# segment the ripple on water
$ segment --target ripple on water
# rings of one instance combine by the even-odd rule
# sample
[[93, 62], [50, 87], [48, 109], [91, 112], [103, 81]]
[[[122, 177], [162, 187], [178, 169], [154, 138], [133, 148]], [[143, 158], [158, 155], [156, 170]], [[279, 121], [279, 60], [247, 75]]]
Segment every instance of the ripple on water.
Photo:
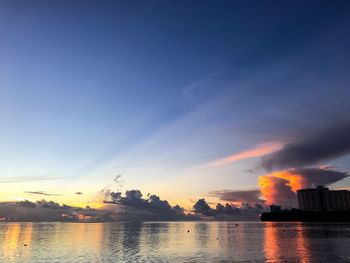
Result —
[[161, 222], [130, 223], [118, 222], [120, 223], [88, 224], [66, 223], [0, 223], [0, 230], [1, 235], [0, 244], [0, 262], [35, 263], [67, 262], [72, 263], [79, 262], [350, 262], [350, 251], [347, 247], [350, 243], [350, 224], [319, 224], [285, 223], [240, 222], [238, 228], [235, 222]]

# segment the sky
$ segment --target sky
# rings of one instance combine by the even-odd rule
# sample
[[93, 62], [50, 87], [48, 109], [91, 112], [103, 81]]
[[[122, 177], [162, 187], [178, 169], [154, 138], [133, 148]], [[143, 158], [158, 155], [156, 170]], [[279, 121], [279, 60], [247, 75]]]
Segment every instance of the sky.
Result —
[[155, 193], [173, 204], [179, 203], [186, 208], [191, 207], [196, 198], [205, 197], [209, 200], [241, 200], [236, 196], [251, 191], [255, 196], [263, 181], [292, 189], [290, 179], [296, 174], [314, 179], [298, 181], [299, 186], [307, 187], [311, 184], [332, 183], [332, 188], [348, 188], [350, 181], [346, 174], [350, 169], [349, 143], [350, 81], [350, 4], [344, 1], [173, 1], [0, 1], [0, 201], [50, 199], [56, 202], [98, 207], [101, 202], [101, 189], [109, 188], [115, 191], [139, 189], [145, 194]]

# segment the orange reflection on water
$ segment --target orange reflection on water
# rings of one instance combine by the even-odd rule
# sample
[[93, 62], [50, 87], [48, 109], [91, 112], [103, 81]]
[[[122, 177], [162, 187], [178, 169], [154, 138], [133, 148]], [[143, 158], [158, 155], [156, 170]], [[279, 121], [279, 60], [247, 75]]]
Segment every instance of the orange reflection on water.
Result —
[[2, 246], [2, 253], [7, 262], [9, 261], [19, 253], [24, 257], [30, 253], [28, 248], [32, 242], [32, 223], [25, 224], [15, 223], [6, 225], [3, 231]]
[[310, 262], [310, 259], [311, 255], [308, 240], [304, 237], [303, 226], [301, 222], [298, 222], [296, 228], [296, 233], [297, 231], [296, 238], [296, 248], [298, 252], [299, 257], [299, 261], [303, 263], [304, 262]]
[[277, 259], [281, 257], [281, 253], [279, 243], [278, 231], [277, 227], [275, 227], [274, 223], [270, 222], [266, 222], [265, 224], [265, 228], [264, 239], [265, 240], [264, 245], [265, 257], [266, 255], [267, 260], [273, 259]]
[[308, 241], [303, 235], [303, 227], [302, 223], [290, 224], [283, 225], [278, 223], [266, 222], [265, 227], [264, 239], [265, 239], [264, 245], [264, 249], [265, 255], [267, 262], [279, 262], [283, 261], [287, 259], [294, 261], [301, 262], [310, 262], [311, 257], [311, 253], [309, 247]]
[[[81, 248], [82, 247], [86, 248], [87, 246], [90, 251], [94, 251], [97, 253], [100, 251], [103, 237], [104, 227], [105, 225], [102, 223], [97, 223], [85, 224], [75, 223], [69, 225], [69, 232], [74, 233], [74, 234], [70, 240], [67, 240], [72, 248], [77, 249]], [[67, 225], [63, 225], [62, 228], [67, 228]]]

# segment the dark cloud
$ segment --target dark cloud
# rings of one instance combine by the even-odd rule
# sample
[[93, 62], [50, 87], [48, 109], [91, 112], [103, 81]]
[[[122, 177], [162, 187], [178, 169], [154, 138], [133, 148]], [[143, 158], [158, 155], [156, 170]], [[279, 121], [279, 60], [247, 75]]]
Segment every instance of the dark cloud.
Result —
[[18, 206], [22, 207], [33, 208], [37, 207], [37, 204], [27, 200], [23, 200], [25, 201], [20, 201], [16, 203]]
[[120, 181], [120, 179], [122, 175], [118, 174], [120, 175], [116, 175], [113, 180], [115, 183], [119, 183]]
[[77, 191], [79, 192], [75, 192], [76, 195], [83, 195], [83, 192]]
[[252, 206], [246, 203], [241, 205], [240, 207], [227, 203], [224, 205], [218, 203], [215, 208], [210, 207], [204, 198], [200, 199], [198, 201], [194, 204], [193, 208], [193, 212], [201, 218], [212, 220], [235, 220], [239, 221], [252, 220], [259, 220], [259, 215], [267, 209], [260, 204], [255, 204]]
[[340, 157], [346, 154], [350, 153], [350, 123], [343, 125], [339, 125], [331, 129], [329, 129], [311, 136], [311, 135], [304, 139], [286, 145], [280, 150], [263, 158], [261, 165], [265, 170], [271, 171], [277, 169], [283, 169], [303, 167]]
[[293, 174], [298, 175], [302, 175], [304, 182], [304, 186], [307, 187], [311, 187], [317, 185], [322, 185], [326, 186], [336, 182], [345, 178], [349, 176], [349, 173], [345, 172], [341, 172], [329, 169], [313, 168], [300, 168], [298, 169], [294, 169], [288, 170]]
[[212, 208], [204, 199], [199, 199], [194, 206], [194, 210], [186, 213], [185, 209], [178, 205], [171, 206], [167, 200], [162, 200], [156, 195], [150, 194], [144, 199], [140, 190], [129, 190], [123, 195], [119, 192], [108, 191], [108, 200], [105, 201], [105, 207], [102, 209], [94, 209], [87, 206], [86, 208], [76, 207], [45, 200], [44, 199], [34, 202], [27, 200], [16, 202], [4, 202], [0, 203], [0, 217], [7, 221], [20, 222], [24, 221], [43, 222], [98, 222], [121, 221], [180, 220], [259, 220], [258, 216], [265, 208], [259, 204], [251, 205], [246, 203], [238, 207], [228, 203], [224, 205], [217, 204], [216, 208]]
[[24, 191], [24, 193], [35, 195], [51, 196], [59, 196], [62, 194], [58, 194], [48, 193], [44, 191]]
[[213, 191], [208, 194], [211, 196], [218, 197], [220, 200], [225, 201], [232, 202], [251, 203], [255, 203], [264, 202], [260, 198], [261, 193], [259, 189], [256, 189], [252, 190], [244, 190], [240, 191], [226, 190], [221, 190]]
[[146, 200], [143, 196], [140, 190], [130, 190], [125, 192], [125, 196], [123, 196], [121, 192], [104, 191], [106, 199], [105, 202], [107, 204], [113, 204], [117, 205], [119, 209], [118, 212], [119, 217], [124, 217], [139, 217], [138, 220], [175, 220], [186, 219], [186, 215], [184, 213], [184, 209], [178, 205], [172, 207], [166, 200], [162, 200], [156, 195], [148, 195]]
[[61, 205], [55, 202], [51, 201], [42, 200], [35, 202], [26, 200], [18, 202], [4, 202], [0, 203], [0, 216], [6, 220], [4, 221], [25, 222], [51, 222], [55, 221], [64, 222], [99, 222], [112, 221], [113, 219], [111, 216], [112, 212], [107, 210], [100, 210], [89, 208], [84, 208], [74, 207], [67, 205]]
[[208, 216], [212, 215], [214, 214], [214, 210], [210, 207], [204, 198], [202, 199], [200, 199], [193, 205], [194, 211], [197, 214], [202, 214]]
[[116, 175], [113, 179], [114, 186], [112, 188], [116, 190], [111, 191], [112, 185], [109, 185], [105, 187], [101, 190], [100, 189], [100, 194], [102, 194], [104, 199], [108, 201], [111, 197], [113, 202], [113, 197], [112, 195], [116, 193], [120, 192], [120, 190], [123, 186], [121, 181], [120, 179], [122, 175], [118, 174], [120, 175]]

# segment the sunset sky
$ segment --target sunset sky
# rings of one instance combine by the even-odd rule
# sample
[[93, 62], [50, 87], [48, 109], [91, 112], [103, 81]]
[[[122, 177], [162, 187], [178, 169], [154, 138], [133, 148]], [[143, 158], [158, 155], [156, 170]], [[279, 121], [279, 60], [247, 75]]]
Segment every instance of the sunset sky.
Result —
[[[220, 191], [233, 192], [260, 189], [259, 181], [286, 185], [283, 178], [287, 175], [307, 177], [297, 182], [300, 186], [309, 187], [313, 184], [333, 183], [332, 188], [346, 188], [350, 186], [350, 179], [346, 174], [350, 168], [350, 4], [313, 1], [144, 1], [30, 1], [0, 1], [0, 201], [48, 199], [61, 203], [98, 206], [104, 199], [99, 192], [107, 187], [116, 191], [139, 189], [145, 194], [154, 193], [174, 204], [178, 203], [187, 208], [193, 205], [192, 201], [201, 197], [214, 201], [221, 199]], [[290, 171], [265, 177], [260, 177], [275, 171]], [[122, 175], [116, 183], [114, 179], [117, 175]]]

